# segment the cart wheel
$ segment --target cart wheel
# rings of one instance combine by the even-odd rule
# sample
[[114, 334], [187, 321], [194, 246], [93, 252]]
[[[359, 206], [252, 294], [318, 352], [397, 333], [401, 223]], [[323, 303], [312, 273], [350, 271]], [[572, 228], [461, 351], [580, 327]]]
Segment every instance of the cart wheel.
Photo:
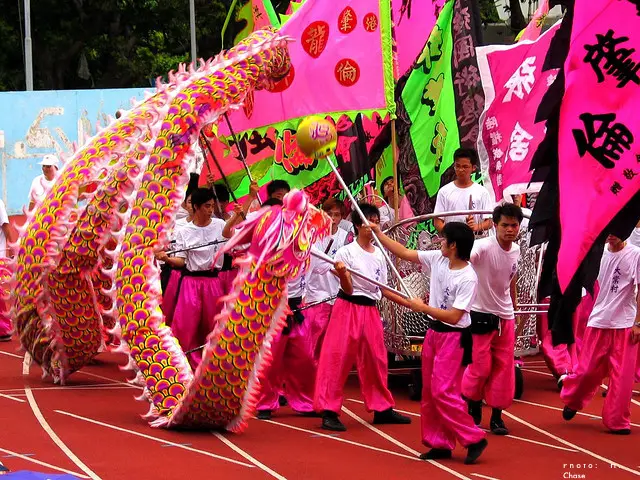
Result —
[[414, 401], [420, 401], [422, 392], [422, 383], [421, 370], [413, 370], [411, 373], [411, 382], [409, 385], [409, 391], [410, 399]]
[[522, 396], [524, 387], [524, 381], [523, 374], [521, 370], [518, 366], [515, 366], [515, 387], [514, 398], [519, 400]]

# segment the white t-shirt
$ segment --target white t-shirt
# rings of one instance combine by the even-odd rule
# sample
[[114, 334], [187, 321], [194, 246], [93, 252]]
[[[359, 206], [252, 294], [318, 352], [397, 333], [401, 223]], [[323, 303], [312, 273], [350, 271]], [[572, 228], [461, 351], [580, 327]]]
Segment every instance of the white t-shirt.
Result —
[[631, 234], [631, 235], [628, 240], [628, 242], [634, 246], [639, 247], [640, 247], [640, 228], [635, 228]]
[[[437, 195], [436, 204], [434, 209], [434, 213], [440, 213], [457, 211], [480, 210], [493, 210], [494, 207], [487, 189], [478, 184], [474, 183], [470, 186], [466, 188], [460, 188], [456, 186], [454, 182], [453, 181], [441, 188]], [[454, 222], [461, 222], [466, 223], [466, 216], [461, 215], [455, 216], [446, 216], [441, 218], [445, 223]], [[475, 222], [479, 223], [484, 219], [491, 218], [491, 214], [478, 215]], [[471, 209], [469, 198], [471, 197]]]
[[[375, 251], [371, 253], [366, 251], [359, 245], [357, 241], [353, 242], [340, 248], [337, 252], [334, 259], [343, 263], [349, 268], [362, 274], [367, 278], [371, 278], [383, 284], [387, 285], [387, 268], [385, 259], [380, 249], [374, 246]], [[380, 300], [382, 297], [381, 289], [377, 286], [352, 274], [353, 296], [365, 296], [374, 300]]]
[[[340, 282], [338, 277], [331, 272], [333, 266], [329, 263], [312, 256], [309, 269], [307, 270], [305, 301], [309, 303], [317, 302], [336, 295], [339, 289]], [[334, 235], [325, 238], [314, 245], [315, 249], [324, 253], [334, 259], [338, 250], [345, 245], [348, 232], [339, 228]], [[330, 241], [332, 241], [329, 251], [327, 251]], [[333, 304], [334, 300], [326, 303]]]
[[430, 283], [429, 306], [445, 310], [454, 308], [465, 312], [457, 324], [453, 325], [447, 325], [458, 328], [465, 328], [471, 325], [470, 312], [472, 304], [475, 298], [478, 285], [478, 278], [470, 263], [460, 270], [450, 270], [449, 261], [440, 251], [418, 251], [418, 257], [424, 272], [430, 276]]
[[496, 315], [502, 319], [514, 319], [514, 311], [510, 293], [510, 285], [512, 280], [516, 275], [520, 253], [520, 248], [517, 244], [512, 243], [510, 251], [503, 250], [495, 236], [474, 241], [470, 260], [478, 278], [478, 287], [475, 300], [471, 306], [474, 311]]
[[29, 193], [29, 202], [33, 201], [37, 204], [43, 199], [45, 195], [55, 182], [55, 177], [52, 181], [47, 180], [43, 173], [35, 178], [32, 182]]
[[1, 227], [5, 224], [9, 224], [9, 220], [6, 208], [4, 202], [0, 199], [0, 257], [6, 257], [6, 248], [7, 240], [4, 232]]
[[613, 329], [631, 328], [634, 323], [637, 306], [636, 302], [637, 286], [640, 281], [640, 248], [627, 244], [621, 251], [613, 253], [609, 251], [608, 244], [605, 248], [599, 271], [598, 279], [600, 290], [588, 322], [589, 327]]
[[[181, 249], [218, 240], [223, 240], [222, 231], [225, 225], [224, 221], [220, 219], [212, 219], [210, 224], [205, 227], [199, 227], [193, 223], [189, 223], [176, 231], [176, 249]], [[195, 249], [176, 253], [176, 257], [186, 259], [186, 266], [189, 271], [202, 271], [211, 269], [213, 260], [217, 252], [222, 247], [221, 243]], [[214, 267], [219, 269], [223, 266], [224, 256], [220, 255]]]
[[296, 279], [288, 282], [288, 298], [295, 298], [304, 296], [306, 286], [305, 275], [306, 272], [304, 272]]

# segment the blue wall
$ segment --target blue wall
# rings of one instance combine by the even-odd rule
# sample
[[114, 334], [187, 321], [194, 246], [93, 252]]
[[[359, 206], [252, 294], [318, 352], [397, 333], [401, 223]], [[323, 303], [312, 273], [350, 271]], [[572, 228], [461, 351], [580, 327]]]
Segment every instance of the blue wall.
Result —
[[0, 197], [4, 200], [10, 215], [22, 213], [22, 207], [28, 203], [28, 194], [32, 179], [43, 172], [38, 164], [44, 154], [51, 153], [60, 155], [70, 152], [72, 142], [82, 143], [95, 134], [98, 121], [103, 127], [108, 123], [107, 115], [114, 116], [117, 109], [130, 107], [132, 98], [142, 99], [145, 89], [112, 89], [108, 90], [84, 90], [17, 92], [0, 93]]

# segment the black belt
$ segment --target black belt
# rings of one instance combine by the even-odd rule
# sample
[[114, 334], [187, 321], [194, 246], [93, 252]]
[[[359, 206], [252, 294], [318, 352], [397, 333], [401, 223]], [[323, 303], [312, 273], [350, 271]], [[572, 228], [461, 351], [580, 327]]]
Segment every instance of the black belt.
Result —
[[460, 345], [463, 350], [462, 366], [466, 366], [472, 363], [472, 357], [473, 335], [472, 337], [471, 327], [459, 328], [454, 327], [442, 322], [429, 319], [430, 323], [429, 328], [435, 332], [442, 333], [461, 333]]
[[366, 306], [376, 306], [376, 300], [370, 298], [365, 296], [357, 295], [348, 295], [341, 290], [339, 290], [336, 298], [340, 298], [346, 301], [357, 305]]
[[301, 325], [304, 320], [304, 315], [299, 309], [302, 303], [303, 297], [293, 297], [288, 299], [288, 304], [289, 308], [293, 313], [287, 316], [286, 320], [287, 324], [284, 328], [282, 334], [286, 335], [290, 334], [294, 322]]
[[500, 318], [496, 315], [480, 312], [472, 311], [470, 312], [471, 322], [471, 332], [474, 334], [487, 334], [499, 330], [500, 326]]

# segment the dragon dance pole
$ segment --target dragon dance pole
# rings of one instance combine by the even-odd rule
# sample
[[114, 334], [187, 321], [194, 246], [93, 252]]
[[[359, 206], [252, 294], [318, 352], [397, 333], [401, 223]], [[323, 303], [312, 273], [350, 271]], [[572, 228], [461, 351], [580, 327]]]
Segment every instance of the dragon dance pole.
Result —
[[[351, 201], [354, 208], [361, 218], [365, 225], [369, 224], [367, 220], [350, 191], [344, 180], [335, 166], [329, 156], [325, 157], [325, 158], [345, 192]], [[405, 291], [406, 295], [402, 294], [403, 298], [408, 298], [411, 294], [409, 290], [400, 275], [374, 231], [373, 237], [376, 244], [380, 249], [384, 257], [403, 290]], [[390, 287], [384, 287], [388, 289]], [[395, 291], [393, 292], [397, 293], [399, 292]]]

